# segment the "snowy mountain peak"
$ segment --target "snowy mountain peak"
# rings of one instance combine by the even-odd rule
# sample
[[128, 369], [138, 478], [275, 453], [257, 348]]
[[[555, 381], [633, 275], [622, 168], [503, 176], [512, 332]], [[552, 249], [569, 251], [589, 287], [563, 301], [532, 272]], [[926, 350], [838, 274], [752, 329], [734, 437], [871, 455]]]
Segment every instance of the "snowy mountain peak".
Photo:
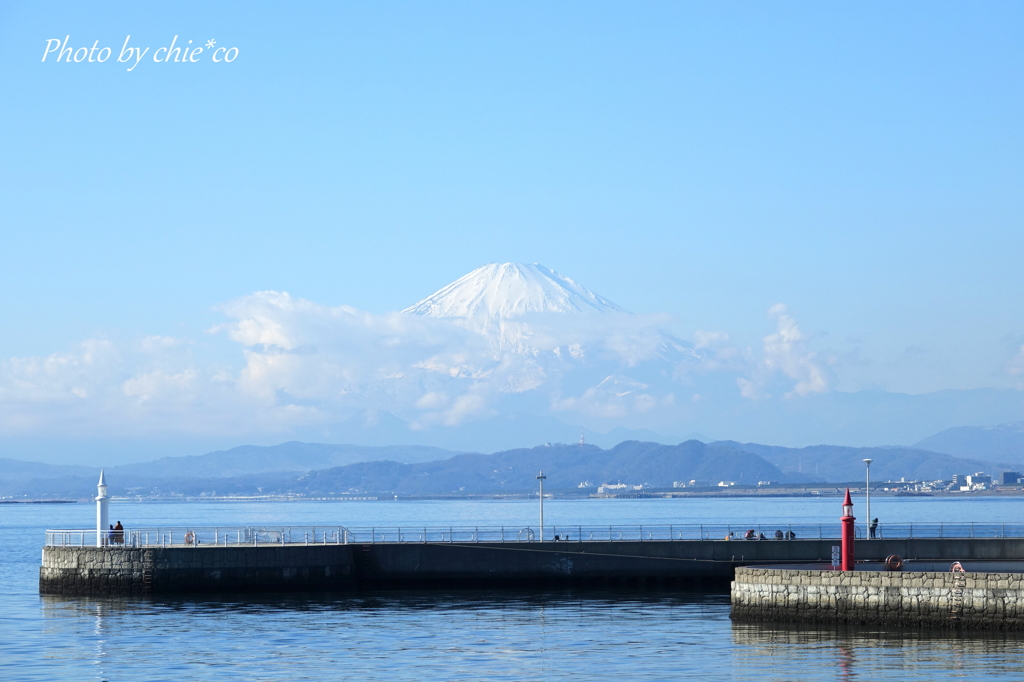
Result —
[[529, 313], [552, 312], [563, 313], [626, 312], [623, 308], [587, 289], [574, 281], [538, 264], [492, 263], [475, 270], [401, 312], [434, 317], [484, 319], [501, 319], [517, 317]]

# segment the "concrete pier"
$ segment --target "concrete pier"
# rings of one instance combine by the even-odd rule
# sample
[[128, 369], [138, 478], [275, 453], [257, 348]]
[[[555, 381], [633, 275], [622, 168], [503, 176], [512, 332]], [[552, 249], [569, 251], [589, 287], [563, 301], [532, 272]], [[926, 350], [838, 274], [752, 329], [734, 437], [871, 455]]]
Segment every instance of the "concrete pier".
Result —
[[964, 563], [966, 572], [952, 573], [946, 565], [923, 562], [903, 571], [886, 571], [883, 566], [858, 565], [855, 571], [841, 571], [821, 566], [791, 567], [742, 567], [737, 569], [731, 590], [732, 616], [735, 620], [749, 622], [817, 623], [936, 628], [1024, 630], [1024, 562]]
[[40, 593], [74, 595], [126, 595], [159, 593], [328, 591], [354, 589], [353, 566], [353, 547], [346, 545], [315, 545], [311, 546], [260, 547], [232, 546], [145, 548], [108, 547], [45, 547], [40, 572]]
[[[750, 541], [660, 540], [652, 541], [510, 542], [398, 542], [317, 544], [153, 546], [136, 548], [124, 546], [89, 547], [45, 546], [40, 571], [40, 592], [58, 594], [142, 594], [146, 593], [336, 591], [365, 589], [549, 587], [716, 587], [726, 590], [738, 566], [828, 562], [834, 540]], [[891, 553], [915, 561], [1024, 561], [1024, 538], [918, 538], [913, 539], [857, 541], [857, 557], [880, 561]]]

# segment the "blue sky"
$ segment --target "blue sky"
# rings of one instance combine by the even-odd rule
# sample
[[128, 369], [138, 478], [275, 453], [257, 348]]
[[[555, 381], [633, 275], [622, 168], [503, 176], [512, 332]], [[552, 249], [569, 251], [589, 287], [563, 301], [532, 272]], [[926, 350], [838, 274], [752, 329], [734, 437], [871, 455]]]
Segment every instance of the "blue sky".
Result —
[[[0, 358], [49, 358], [91, 339], [128, 344], [150, 336], [186, 338], [209, 363], [241, 364], [237, 346], [205, 331], [225, 320], [218, 307], [256, 291], [273, 290], [328, 306], [349, 305], [375, 314], [401, 309], [485, 262], [542, 262], [634, 312], [671, 314], [678, 334], [692, 341], [697, 331], [726, 333], [740, 347], [756, 348], [776, 329], [768, 308], [784, 303], [820, 359], [828, 358], [831, 390], [882, 389], [912, 393], [985, 387], [1019, 388], [1024, 370], [1022, 87], [1024, 7], [1017, 3], [875, 3], [848, 5], [809, 3], [77, 3], [8, 2], [0, 6], [0, 188], [3, 248], [0, 252]], [[121, 46], [129, 33], [133, 45], [165, 47], [172, 39], [239, 48], [232, 64], [104, 64], [40, 62], [47, 39], [70, 35], [70, 46]]]

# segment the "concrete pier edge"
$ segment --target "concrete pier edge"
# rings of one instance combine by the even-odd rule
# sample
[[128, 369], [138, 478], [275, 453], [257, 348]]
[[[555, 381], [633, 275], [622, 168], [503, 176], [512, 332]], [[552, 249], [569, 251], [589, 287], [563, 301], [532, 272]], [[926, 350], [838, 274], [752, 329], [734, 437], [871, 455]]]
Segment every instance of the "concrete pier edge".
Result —
[[986, 630], [1024, 630], [1024, 572], [987, 571], [959, 573], [947, 571], [887, 571], [876, 565], [873, 570], [840, 571], [825, 567], [748, 566], [737, 568], [731, 587], [732, 619], [744, 622], [779, 622]]
[[[39, 584], [40, 593], [70, 595], [187, 593], [198, 592], [317, 592], [373, 589], [577, 586], [616, 587], [728, 588], [738, 565], [828, 562], [834, 540], [753, 541], [673, 541], [612, 541], [497, 543], [405, 543], [246, 545], [184, 547], [43, 547]], [[857, 557], [878, 560], [895, 553], [911, 560], [1007, 561], [1024, 559], [1024, 538], [962, 539], [858, 540]]]

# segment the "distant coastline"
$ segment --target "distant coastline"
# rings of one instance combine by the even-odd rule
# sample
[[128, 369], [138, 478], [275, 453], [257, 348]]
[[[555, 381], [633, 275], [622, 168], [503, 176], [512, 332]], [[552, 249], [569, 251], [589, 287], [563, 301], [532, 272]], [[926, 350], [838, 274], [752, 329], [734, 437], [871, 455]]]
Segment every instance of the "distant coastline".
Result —
[[[112, 501], [121, 503], [174, 502], [190, 503], [201, 502], [230, 502], [234, 503], [269, 502], [382, 502], [420, 500], [452, 501], [465, 500], [537, 500], [536, 492], [508, 493], [461, 493], [410, 495], [379, 492], [363, 494], [335, 496], [271, 495], [207, 496], [168, 495], [164, 496], [113, 496]], [[714, 498], [737, 499], [835, 498], [844, 495], [846, 487], [836, 488], [830, 485], [828, 489], [790, 490], [769, 490], [765, 489], [698, 491], [635, 491], [618, 494], [603, 494], [569, 491], [545, 492], [545, 498], [559, 500], [616, 499], [628, 500], [645, 499], [671, 499]], [[904, 491], [871, 490], [872, 498], [912, 498], [931, 497], [945, 499], [969, 499], [1003, 497], [1024, 497], [1024, 488], [1007, 488], [1003, 489], [965, 492], [957, 491], [937, 491], [925, 493], [908, 493]], [[67, 499], [49, 500], [0, 500], [0, 504], [92, 504], [92, 497], [76, 500]], [[851, 493], [863, 494], [863, 489], [850, 486]]]

